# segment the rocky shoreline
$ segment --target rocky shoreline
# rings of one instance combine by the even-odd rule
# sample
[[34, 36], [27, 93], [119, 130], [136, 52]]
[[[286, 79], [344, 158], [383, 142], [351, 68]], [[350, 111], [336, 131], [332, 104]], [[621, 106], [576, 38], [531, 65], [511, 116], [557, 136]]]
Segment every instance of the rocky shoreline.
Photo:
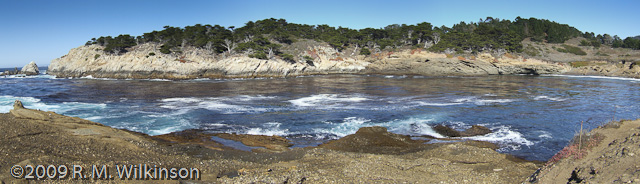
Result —
[[[224, 183], [276, 183], [297, 182], [321, 183], [334, 182], [342, 183], [409, 182], [433, 182], [514, 183], [522, 181], [538, 168], [536, 163], [525, 161], [494, 151], [495, 147], [490, 143], [476, 141], [424, 144], [425, 140], [413, 140], [407, 136], [390, 133], [384, 127], [373, 127], [363, 128], [355, 134], [315, 147], [289, 149], [287, 139], [275, 136], [260, 136], [225, 134], [213, 135], [221, 138], [238, 141], [249, 146], [265, 147], [250, 152], [233, 149], [210, 139], [211, 135], [193, 130], [152, 137], [145, 134], [115, 129], [85, 120], [42, 111], [26, 109], [17, 103], [9, 114], [0, 114], [0, 154], [5, 155], [0, 160], [0, 170], [8, 171], [12, 165], [79, 165], [89, 169], [92, 165], [106, 165], [110, 167], [125, 164], [147, 164], [165, 167], [198, 168], [201, 172], [201, 180], [189, 180], [195, 183], [219, 182]], [[24, 179], [16, 179], [7, 174], [2, 174], [0, 180], [5, 183], [29, 182]], [[58, 181], [63, 182], [78, 182], [68, 178]], [[116, 179], [112, 181], [118, 183], [131, 181]], [[161, 180], [161, 182], [178, 183], [174, 180]], [[109, 171], [115, 176], [115, 168]]]
[[488, 54], [482, 54], [468, 58], [460, 57], [453, 58], [443, 54], [432, 53], [420, 50], [408, 50], [376, 54], [368, 56], [344, 56], [327, 46], [309, 46], [306, 53], [312, 53], [314, 59], [310, 61], [285, 61], [279, 58], [274, 58], [267, 60], [257, 59], [238, 54], [229, 56], [219, 56], [208, 54], [205, 50], [194, 48], [187, 48], [183, 55], [162, 54], [157, 50], [157, 46], [149, 43], [136, 46], [129, 51], [121, 55], [114, 55], [103, 52], [100, 46], [95, 45], [83, 46], [73, 49], [66, 55], [51, 62], [48, 69], [49, 74], [64, 78], [71, 77], [87, 77], [123, 79], [127, 78], [140, 79], [175, 79], [173, 80], [204, 78], [246, 78], [269, 77], [290, 77], [306, 75], [333, 74], [374, 74], [397, 75], [452, 76], [472, 76], [518, 74], [554, 74], [563, 73], [571, 69], [567, 65], [507, 55], [496, 58]]
[[[9, 114], [0, 114], [0, 154], [0, 170], [7, 171], [14, 165], [78, 165], [88, 169], [97, 164], [112, 168], [126, 164], [145, 164], [163, 167], [197, 168], [201, 171], [200, 179], [188, 181], [192, 183], [306, 183], [405, 183], [565, 183], [569, 182], [620, 183], [637, 182], [640, 175], [636, 157], [640, 152], [640, 120], [612, 122], [584, 134], [584, 151], [571, 151], [573, 144], [562, 150], [546, 164], [524, 160], [496, 152], [493, 144], [480, 141], [456, 141], [445, 143], [428, 143], [430, 139], [413, 139], [409, 136], [390, 133], [384, 127], [364, 127], [354, 134], [313, 147], [301, 148], [288, 148], [292, 145], [284, 138], [276, 136], [221, 134], [211, 134], [196, 130], [189, 130], [156, 136], [112, 128], [90, 121], [37, 110], [25, 109], [18, 100]], [[441, 126], [433, 129], [451, 137], [489, 133], [483, 127], [474, 127], [463, 132], [456, 132], [447, 127]], [[248, 146], [257, 147], [251, 152], [238, 150], [213, 140], [211, 136], [239, 142]], [[17, 179], [8, 174], [2, 174], [0, 178], [0, 183], [29, 183], [24, 179]], [[64, 183], [74, 183], [79, 181], [68, 178], [54, 181]], [[179, 183], [179, 180], [156, 180], [162, 183]], [[109, 182], [128, 183], [133, 181], [114, 179]], [[111, 174], [116, 175], [113, 168]]]

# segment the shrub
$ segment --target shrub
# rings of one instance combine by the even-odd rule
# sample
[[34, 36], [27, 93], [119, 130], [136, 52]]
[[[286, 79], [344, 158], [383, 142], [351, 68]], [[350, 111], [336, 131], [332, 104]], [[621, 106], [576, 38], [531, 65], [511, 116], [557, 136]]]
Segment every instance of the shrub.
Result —
[[170, 47], [166, 45], [162, 45], [160, 51], [161, 53], [166, 54], [170, 54], [171, 52]]
[[96, 54], [94, 57], [94, 60], [100, 57], [100, 54]]
[[592, 40], [594, 41], [591, 41], [591, 45], [597, 48], [599, 48], [601, 46], [601, 42], [596, 40]]
[[524, 51], [525, 53], [526, 54], [530, 56], [536, 56], [541, 53], [540, 52], [540, 51], [534, 47], [533, 46], [530, 46], [526, 47]]
[[151, 52], [147, 55], [151, 56], [155, 56], [156, 54], [153, 52]]
[[267, 59], [267, 55], [265, 53], [259, 52], [257, 53], [251, 54], [248, 56], [252, 58], [263, 59]]
[[564, 49], [560, 48], [557, 49], [557, 51], [567, 53], [571, 53], [577, 55], [587, 55], [587, 53], [583, 51], [583, 50], [578, 47], [567, 45], [565, 45], [563, 44]]
[[581, 136], [577, 135], [573, 138], [570, 144], [557, 153], [548, 161], [546, 165], [549, 165], [559, 161], [565, 158], [572, 157], [575, 159], [580, 159], [587, 155], [588, 151], [592, 148], [597, 146], [604, 138], [604, 136], [600, 134], [587, 135], [586, 133]]
[[360, 54], [361, 55], [370, 55], [371, 54], [370, 50], [366, 47], [365, 47], [361, 49]]
[[579, 45], [582, 46], [591, 46], [591, 42], [590, 42], [586, 40], [581, 40]]
[[599, 56], [609, 56], [609, 55], [604, 53], [598, 52], [594, 55]]
[[284, 53], [280, 55], [283, 60], [293, 63], [295, 62], [294, 57], [294, 56], [290, 54], [286, 54]]
[[575, 68], [580, 67], [587, 66], [591, 64], [587, 61], [577, 61], [575, 62], [570, 62], [570, 65]]

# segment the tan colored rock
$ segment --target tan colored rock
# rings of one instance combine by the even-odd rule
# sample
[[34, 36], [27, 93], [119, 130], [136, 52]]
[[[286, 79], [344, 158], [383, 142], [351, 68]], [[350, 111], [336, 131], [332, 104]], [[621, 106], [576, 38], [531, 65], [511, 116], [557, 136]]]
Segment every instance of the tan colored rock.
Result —
[[[168, 54], [162, 54], [159, 50], [160, 46], [153, 43], [148, 43], [135, 46], [130, 51], [120, 55], [109, 54], [102, 51], [102, 46], [95, 45], [83, 46], [72, 49], [67, 55], [53, 60], [49, 66], [48, 73], [60, 77], [78, 77], [89, 76], [101, 78], [157, 78], [180, 79], [203, 78], [242, 78], [265, 77], [280, 77], [329, 73], [354, 73], [364, 69], [368, 63], [356, 60], [340, 61], [333, 61], [327, 56], [321, 57], [313, 66], [300, 62], [291, 63], [280, 59], [261, 60], [240, 55], [226, 57], [219, 55], [212, 55], [210, 51], [190, 47], [186, 47], [182, 55]], [[329, 52], [334, 49], [324, 49]]]
[[40, 72], [37, 65], [34, 61], [32, 61], [26, 65], [21, 69], [20, 73], [28, 75], [38, 75]]

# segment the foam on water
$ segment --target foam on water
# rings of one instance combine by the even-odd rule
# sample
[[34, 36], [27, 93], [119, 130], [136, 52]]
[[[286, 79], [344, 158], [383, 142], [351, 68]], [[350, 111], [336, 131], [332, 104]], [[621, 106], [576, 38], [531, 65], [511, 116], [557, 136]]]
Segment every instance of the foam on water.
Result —
[[420, 106], [448, 106], [457, 105], [464, 104], [462, 103], [434, 103], [428, 102], [419, 101], [415, 102], [412, 102]]
[[640, 82], [640, 79], [631, 78], [619, 77], [600, 76], [589, 76], [569, 75], [565, 75], [551, 74], [549, 75], [543, 75], [546, 76], [562, 77], [579, 78], [587, 78], [600, 79], [604, 79], [621, 80], [637, 82]]
[[552, 97], [541, 95], [542, 96], [537, 96], [532, 99], [537, 100], [544, 100], [559, 101], [564, 101], [567, 99]]
[[454, 102], [459, 103], [472, 103], [476, 105], [491, 105], [499, 103], [508, 103], [513, 102], [518, 100], [514, 99], [484, 99], [476, 97], [464, 97], [462, 98], [461, 98], [454, 100]]
[[292, 133], [288, 131], [288, 129], [280, 129], [281, 123], [275, 122], [267, 122], [269, 123], [265, 123], [263, 128], [251, 128], [245, 132], [246, 134], [255, 135], [261, 135], [274, 136], [272, 135], [284, 136], [292, 134]]
[[[87, 75], [89, 76], [80, 77], [80, 79], [84, 79], [99, 80], [116, 80], [118, 79], [106, 78], [96, 78], [91, 75]], [[68, 78], [71, 79], [71, 78], [72, 77]]]
[[357, 108], [351, 105], [368, 100], [368, 99], [359, 95], [353, 95], [331, 94], [317, 94], [319, 95], [314, 95], [307, 97], [298, 98], [298, 99], [289, 100], [290, 103], [296, 106], [301, 107], [309, 107], [325, 109], [335, 109], [342, 108], [346, 109]]
[[502, 125], [497, 127], [491, 128], [493, 132], [482, 136], [477, 136], [462, 138], [465, 139], [469, 139], [483, 141], [491, 142], [499, 144], [501, 148], [500, 147], [499, 151], [506, 151], [517, 150], [521, 149], [521, 146], [531, 146], [535, 144], [528, 140], [520, 133], [511, 129], [510, 126]]
[[[264, 99], [272, 97], [255, 96], [251, 96], [244, 95], [235, 97], [225, 98], [210, 97], [204, 98], [197, 98], [193, 97], [185, 98], [171, 98], [159, 100], [163, 103], [159, 107], [169, 109], [179, 110], [179, 112], [185, 113], [190, 110], [201, 109], [205, 109], [213, 111], [217, 111], [226, 114], [251, 113], [263, 112], [267, 112], [267, 108], [255, 107], [251, 105], [235, 104], [234, 103], [251, 101]], [[269, 110], [278, 110], [273, 108]]]

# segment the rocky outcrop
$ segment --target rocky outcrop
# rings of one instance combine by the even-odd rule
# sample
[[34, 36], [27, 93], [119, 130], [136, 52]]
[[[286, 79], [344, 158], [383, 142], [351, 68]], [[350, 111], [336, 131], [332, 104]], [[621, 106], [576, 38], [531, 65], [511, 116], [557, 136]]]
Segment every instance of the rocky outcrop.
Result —
[[40, 74], [40, 72], [37, 65], [34, 61], [32, 61], [26, 65], [20, 70], [19, 71], [17, 67], [13, 70], [8, 70], [1, 73], [0, 74], [1, 75], [15, 75], [22, 74], [30, 76], [28, 75], [36, 75]]
[[[541, 168], [526, 181], [533, 183], [636, 183], [640, 182], [640, 167], [638, 164], [640, 153], [640, 120], [628, 121], [623, 121], [617, 122], [611, 122], [608, 124], [594, 129], [582, 137], [584, 141], [572, 144], [566, 147], [554, 156], [545, 167]], [[582, 146], [578, 146], [581, 142]]]
[[459, 131], [444, 125], [437, 125], [433, 127], [434, 131], [442, 135], [449, 137], [466, 137], [482, 135], [488, 134], [493, 132], [488, 128], [483, 126], [477, 125], [472, 125], [472, 127], [464, 131]]
[[514, 59], [506, 57], [496, 59], [492, 56], [488, 54], [481, 54], [476, 58], [466, 58], [462, 57], [454, 58], [447, 58], [444, 54], [420, 53], [401, 52], [391, 57], [378, 60], [367, 60], [373, 63], [367, 66], [366, 72], [376, 74], [395, 74], [402, 75], [409, 74], [431, 76], [474, 76], [491, 75], [524, 74], [553, 74], [562, 73], [569, 70], [567, 66], [538, 60], [519, 58]]
[[156, 78], [179, 79], [206, 78], [244, 78], [267, 77], [281, 77], [318, 74], [343, 73], [356, 73], [364, 68], [369, 63], [352, 59], [340, 61], [334, 61], [324, 57], [319, 57], [310, 64], [305, 61], [290, 62], [275, 58], [266, 60], [251, 58], [238, 54], [232, 56], [216, 55], [206, 50], [195, 48], [187, 48], [180, 54], [163, 54], [159, 52], [160, 45], [148, 43], [132, 47], [130, 51], [120, 55], [111, 54], [103, 52], [101, 46], [96, 45], [82, 46], [71, 50], [67, 55], [53, 60], [49, 66], [48, 73], [60, 77], [81, 77], [88, 76], [104, 78]]
[[26, 65], [21, 69], [20, 73], [28, 75], [38, 75], [40, 72], [38, 68], [38, 67], [34, 61], [32, 61]]
[[83, 46], [71, 50], [67, 55], [53, 60], [49, 66], [48, 73], [60, 77], [80, 77], [89, 76], [101, 78], [155, 78], [178, 79], [209, 78], [244, 78], [267, 77], [280, 77], [321, 74], [386, 74], [440, 76], [469, 76], [511, 74], [540, 74], [561, 73], [567, 70], [565, 66], [536, 60], [526, 60], [522, 58], [514, 58], [503, 57], [496, 59], [488, 54], [482, 54], [475, 58], [449, 58], [445, 55], [423, 51], [407, 50], [395, 53], [390, 52], [374, 54], [370, 56], [350, 55], [336, 52], [333, 48], [320, 44], [308, 46], [306, 52], [298, 52], [297, 59], [307, 55], [313, 61], [285, 61], [276, 57], [266, 60], [250, 58], [242, 54], [236, 54], [229, 56], [225, 54], [214, 54], [207, 50], [188, 47], [180, 54], [160, 54], [158, 43], [146, 43], [130, 48], [128, 52], [118, 55], [104, 52], [102, 46], [95, 45]]
[[638, 65], [640, 62], [627, 61], [619, 62], [595, 61], [591, 61], [587, 62], [581, 62], [581, 64], [586, 66], [578, 66], [574, 68], [567, 72], [567, 74], [578, 75], [591, 75], [608, 76], [623, 77], [636, 78], [640, 78], [640, 65]]
[[417, 140], [413, 140], [410, 136], [391, 133], [387, 132], [387, 128], [377, 126], [375, 127], [364, 127], [359, 129], [355, 134], [349, 135], [337, 140], [330, 141], [319, 146], [319, 147], [328, 149], [353, 152], [366, 153], [400, 154], [423, 148], [428, 145], [422, 144], [427, 141]]

